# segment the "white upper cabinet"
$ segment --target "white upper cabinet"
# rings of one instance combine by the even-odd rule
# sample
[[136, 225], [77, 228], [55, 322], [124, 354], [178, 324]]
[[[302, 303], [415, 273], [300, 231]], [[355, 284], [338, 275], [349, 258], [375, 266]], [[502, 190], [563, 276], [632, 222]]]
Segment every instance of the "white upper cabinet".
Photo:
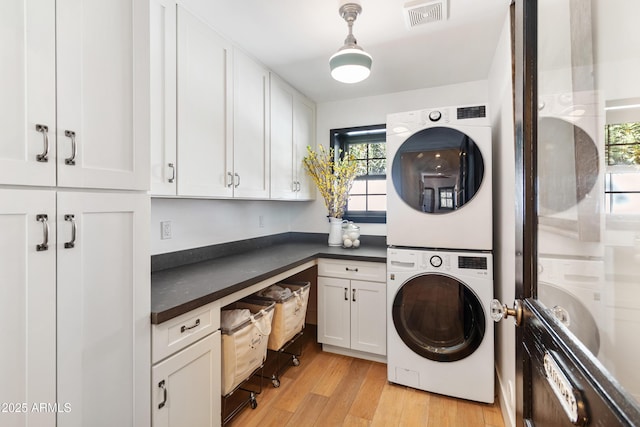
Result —
[[308, 145], [315, 146], [315, 107], [313, 103], [305, 98], [275, 75], [271, 74], [270, 80], [271, 98], [270, 108], [271, 128], [271, 198], [284, 200], [307, 199], [313, 198], [315, 194], [312, 182], [303, 168], [302, 161], [307, 152], [306, 148]]
[[150, 115], [150, 134], [151, 148], [150, 157], [151, 193], [157, 195], [177, 195], [177, 175], [176, 116], [177, 112], [176, 101], [176, 7], [175, 0], [150, 0], [150, 56], [151, 60], [150, 75], [150, 102], [151, 106]]
[[234, 152], [233, 183], [234, 197], [251, 198], [269, 198], [269, 192], [269, 87], [269, 71], [239, 50], [234, 49], [234, 97], [233, 120], [233, 148]]
[[177, 49], [178, 91], [177, 100], [178, 104], [177, 122], [179, 163], [176, 167], [177, 193], [182, 196], [215, 197], [231, 197], [233, 193], [233, 156], [231, 136], [231, 122], [230, 105], [232, 58], [231, 45], [221, 37], [209, 26], [179, 6], [177, 16]]
[[56, 185], [55, 58], [55, 2], [48, 0], [3, 1], [0, 23], [3, 32], [0, 38], [0, 92], [2, 99], [0, 106], [0, 128], [4, 131], [0, 141], [0, 182], [7, 184], [17, 184], [51, 186]]
[[5, 2], [0, 18], [1, 27], [9, 36], [0, 39], [0, 55], [3, 64], [0, 73], [0, 85], [3, 101], [0, 110], [0, 126], [5, 130], [0, 145], [0, 182], [5, 184], [148, 190], [148, 61], [146, 44], [149, 30], [148, 3], [139, 1], [117, 0], [87, 4], [81, 0], [60, 0], [56, 2], [35, 0]]
[[149, 137], [148, 133], [149, 101], [149, 63], [147, 43], [149, 35], [148, 2], [132, 0], [114, 0], [99, 2], [76, 0], [58, 0], [56, 4], [57, 78], [57, 143], [58, 186], [71, 187], [127, 189], [149, 189]]

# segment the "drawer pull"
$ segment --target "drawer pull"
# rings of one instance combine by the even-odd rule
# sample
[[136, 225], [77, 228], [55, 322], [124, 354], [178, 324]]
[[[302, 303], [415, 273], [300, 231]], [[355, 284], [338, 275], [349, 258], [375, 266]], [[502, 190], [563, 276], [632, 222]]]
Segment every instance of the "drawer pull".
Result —
[[68, 165], [75, 165], [76, 163], [77, 149], [76, 139], [76, 135], [75, 131], [65, 130], [65, 136], [71, 139], [71, 155], [69, 158], [65, 158], [65, 164]]
[[181, 326], [181, 333], [183, 333], [188, 330], [190, 330], [200, 325], [200, 318], [196, 319], [195, 324], [191, 326]]
[[353, 268], [345, 267], [346, 272], [347, 271], [354, 272], [358, 272], [358, 268]]
[[36, 245], [36, 251], [44, 251], [48, 250], [49, 229], [48, 220], [48, 215], [44, 214], [38, 214], [35, 219], [43, 224], [43, 239], [42, 243]]
[[64, 244], [64, 248], [68, 249], [76, 247], [75, 246], [76, 237], [77, 229], [75, 220], [75, 216], [72, 214], [68, 214], [64, 215], [64, 220], [70, 222], [71, 222], [71, 239], [69, 242], [65, 242]]
[[163, 391], [163, 401], [158, 404], [158, 409], [159, 409], [163, 408], [166, 404], [168, 396], [168, 392], [165, 384], [165, 380], [163, 380], [158, 383], [158, 387], [162, 389]]

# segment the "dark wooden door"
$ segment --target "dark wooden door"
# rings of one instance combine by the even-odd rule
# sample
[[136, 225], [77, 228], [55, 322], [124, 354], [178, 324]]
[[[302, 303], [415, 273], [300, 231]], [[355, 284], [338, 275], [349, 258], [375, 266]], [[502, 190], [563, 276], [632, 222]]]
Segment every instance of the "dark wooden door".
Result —
[[[517, 329], [517, 424], [529, 426], [640, 426], [636, 373], [614, 364], [620, 360], [634, 361], [640, 354], [627, 354], [638, 340], [638, 334], [620, 335], [617, 310], [622, 303], [616, 299], [623, 279], [640, 285], [638, 267], [628, 266], [630, 274], [619, 274], [626, 267], [619, 259], [633, 249], [612, 241], [611, 235], [633, 237], [640, 227], [632, 204], [630, 215], [616, 214], [611, 192], [606, 192], [611, 179], [611, 158], [605, 165], [606, 149], [604, 135], [610, 114], [605, 107], [621, 101], [609, 84], [616, 79], [605, 76], [610, 70], [603, 62], [607, 54], [608, 33], [633, 28], [633, 10], [619, 11], [615, 25], [608, 25], [604, 15], [614, 13], [606, 7], [627, 7], [636, 2], [610, 2], [603, 0], [516, 0], [512, 5], [514, 68], [514, 101], [516, 140], [516, 296], [522, 303], [522, 321]], [[542, 129], [542, 117], [568, 121], [576, 131]], [[555, 157], [566, 146], [573, 157], [558, 161], [557, 157], [544, 158], [550, 151]], [[630, 81], [628, 99], [640, 97], [640, 86]], [[560, 208], [544, 206], [544, 201], [557, 199], [568, 203]], [[584, 148], [582, 131], [595, 143], [595, 149]], [[640, 47], [629, 46], [629, 57], [637, 58]], [[638, 319], [634, 304], [629, 303], [628, 312], [632, 319]], [[560, 291], [570, 295], [572, 303], [560, 299]], [[558, 292], [544, 294], [543, 285]], [[640, 300], [640, 286], [636, 286], [634, 295]], [[625, 227], [616, 224], [622, 215]], [[549, 264], [557, 269], [549, 273]]]

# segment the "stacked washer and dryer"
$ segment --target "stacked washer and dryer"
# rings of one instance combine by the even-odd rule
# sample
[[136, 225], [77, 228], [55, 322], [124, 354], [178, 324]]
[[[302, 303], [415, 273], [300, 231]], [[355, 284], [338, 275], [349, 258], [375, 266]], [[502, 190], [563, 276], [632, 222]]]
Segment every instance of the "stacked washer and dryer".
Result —
[[493, 298], [492, 219], [492, 159], [491, 130], [485, 105], [436, 108], [387, 115], [387, 248], [387, 349], [388, 381], [444, 395], [488, 403], [494, 402], [494, 327], [490, 315], [490, 303]]

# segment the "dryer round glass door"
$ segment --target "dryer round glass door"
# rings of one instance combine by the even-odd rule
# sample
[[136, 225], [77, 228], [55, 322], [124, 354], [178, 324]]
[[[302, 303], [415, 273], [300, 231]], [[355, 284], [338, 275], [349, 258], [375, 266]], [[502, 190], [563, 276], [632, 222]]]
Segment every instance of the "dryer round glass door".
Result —
[[395, 296], [392, 308], [392, 316], [395, 329], [404, 343], [417, 354], [434, 361], [451, 362], [460, 360], [470, 355], [481, 345], [485, 332], [485, 317], [482, 305], [475, 293], [463, 283], [449, 276], [437, 274], [424, 274], [410, 279], [401, 286]]
[[473, 198], [480, 188], [484, 174], [484, 164], [481, 153], [476, 143], [467, 135], [455, 129], [444, 127], [432, 127], [417, 132], [408, 138], [398, 149], [394, 157], [391, 169], [392, 182], [397, 193], [404, 202], [415, 210], [431, 214], [446, 214], [461, 208]]
[[[538, 122], [538, 187], [539, 209], [540, 215], [548, 215], [564, 211], [576, 205], [589, 194], [598, 180], [599, 170], [599, 157], [596, 145], [592, 138], [581, 128], [561, 119], [550, 117], [541, 117]], [[560, 145], [558, 141], [567, 141]]]

